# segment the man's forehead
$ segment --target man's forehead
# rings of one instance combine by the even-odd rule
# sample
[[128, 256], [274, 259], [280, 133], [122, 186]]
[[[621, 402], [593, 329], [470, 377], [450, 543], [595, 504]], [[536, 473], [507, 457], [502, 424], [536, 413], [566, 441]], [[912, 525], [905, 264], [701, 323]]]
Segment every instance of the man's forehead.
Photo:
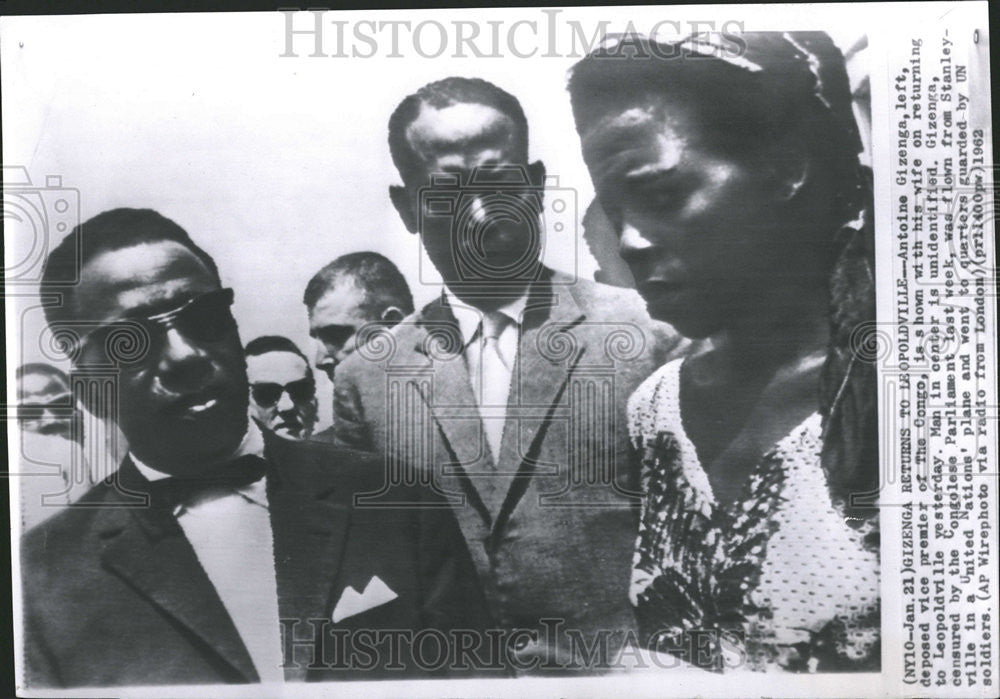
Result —
[[307, 363], [298, 355], [292, 352], [281, 350], [277, 350], [247, 357], [247, 366], [250, 379], [256, 381], [268, 381], [272, 380], [283, 382], [307, 376], [309, 369]]
[[477, 103], [456, 103], [439, 108], [424, 103], [416, 119], [407, 128], [407, 139], [415, 154], [427, 164], [434, 164], [440, 157], [452, 154], [474, 154], [481, 151], [497, 151], [499, 155], [510, 156], [512, 151], [518, 144], [516, 125], [510, 117], [494, 107]]
[[99, 316], [155, 307], [173, 300], [213, 290], [219, 285], [203, 261], [185, 246], [175, 241], [154, 241], [100, 253], [83, 266], [76, 296], [80, 308]]
[[357, 283], [353, 276], [345, 276], [340, 279], [319, 298], [309, 313], [312, 324], [318, 326], [336, 324], [349, 324], [354, 321], [361, 321], [365, 320], [362, 308], [367, 296], [364, 291]]

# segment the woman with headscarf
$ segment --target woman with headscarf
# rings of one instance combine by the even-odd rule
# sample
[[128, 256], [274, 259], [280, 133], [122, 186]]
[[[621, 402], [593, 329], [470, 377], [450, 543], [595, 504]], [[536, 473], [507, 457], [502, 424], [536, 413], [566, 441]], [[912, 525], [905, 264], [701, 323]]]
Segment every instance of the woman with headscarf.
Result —
[[634, 393], [629, 409], [632, 440], [642, 464], [644, 495], [630, 593], [646, 646], [716, 671], [734, 666], [799, 671], [877, 670], [879, 666], [879, 565], [877, 511], [877, 439], [875, 368], [858, 349], [871, 339], [875, 311], [870, 171], [859, 163], [860, 144], [842, 55], [826, 34], [765, 32], [734, 35], [699, 34], [671, 44], [629, 34], [605, 43], [573, 68], [569, 88], [577, 127], [598, 198], [618, 232], [621, 251], [652, 314], [690, 338], [708, 339], [703, 352], [664, 365]]

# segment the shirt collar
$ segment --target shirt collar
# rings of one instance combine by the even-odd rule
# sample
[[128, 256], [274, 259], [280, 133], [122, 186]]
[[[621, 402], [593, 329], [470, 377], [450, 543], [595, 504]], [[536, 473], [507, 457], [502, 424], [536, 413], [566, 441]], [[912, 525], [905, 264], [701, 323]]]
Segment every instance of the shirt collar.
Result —
[[[264, 440], [262, 432], [256, 422], [252, 419], [248, 419], [248, 428], [240, 444], [226, 461], [234, 460], [243, 456], [252, 455], [264, 458]], [[170, 474], [158, 470], [144, 463], [130, 451], [129, 456], [141, 474], [149, 481], [155, 481], [170, 477]]]
[[[444, 296], [459, 326], [463, 338], [464, 346], [468, 345], [476, 335], [482, 321], [483, 311], [460, 300], [445, 286]], [[522, 316], [528, 300], [528, 294], [526, 290], [521, 296], [496, 309], [511, 319], [512, 323], [519, 326], [522, 321]]]

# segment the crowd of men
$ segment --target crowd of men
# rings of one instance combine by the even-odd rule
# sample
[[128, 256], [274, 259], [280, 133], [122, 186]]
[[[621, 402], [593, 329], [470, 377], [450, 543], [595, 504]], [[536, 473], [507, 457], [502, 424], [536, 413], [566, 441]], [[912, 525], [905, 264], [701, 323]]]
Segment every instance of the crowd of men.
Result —
[[[635, 621], [627, 595], [639, 500], [639, 479], [627, 463], [626, 398], [657, 366], [688, 349], [671, 327], [651, 321], [637, 293], [549, 269], [542, 264], [545, 167], [529, 158], [528, 124], [517, 98], [481, 79], [448, 78], [425, 86], [402, 101], [389, 120], [389, 146], [402, 183], [390, 188], [391, 202], [441, 274], [444, 293], [416, 311], [406, 281], [390, 260], [369, 251], [343, 255], [311, 278], [302, 296], [316, 350], [314, 360], [287, 337], [267, 335], [243, 342], [216, 264], [190, 234], [159, 213], [143, 208], [107, 210], [77, 227], [48, 257], [42, 290], [63, 300], [45, 309], [51, 327], [74, 329], [73, 370], [93, 364], [118, 366], [117, 423], [129, 445], [118, 469], [61, 512], [28, 532], [22, 544], [26, 670], [32, 686], [88, 686], [456, 675], [492, 676], [607, 670], [635, 639]], [[25, 368], [21, 401], [69, 403], [68, 379]], [[316, 368], [334, 383], [334, 426], [317, 434]], [[133, 331], [144, 349], [138, 356], [120, 357], [113, 333]], [[42, 408], [37, 430], [56, 430]], [[436, 206], [437, 195], [453, 202], [452, 208]]]
[[[332, 383], [336, 366], [355, 350], [357, 331], [368, 323], [378, 322], [387, 329], [413, 311], [412, 295], [404, 277], [390, 260], [373, 251], [342, 255], [318, 271], [308, 284], [303, 297], [316, 350], [312, 364], [303, 349], [286, 336], [260, 336], [247, 343], [244, 349], [250, 386], [250, 416], [261, 426], [287, 439], [333, 440], [333, 427], [315, 433], [319, 413], [314, 368], [324, 371]], [[25, 531], [60, 511], [116, 469], [129, 447], [123, 436], [110, 424], [83, 410], [72, 389], [70, 376], [52, 364], [32, 361], [17, 368], [16, 377], [23, 460], [19, 517]], [[99, 469], [86, 458], [85, 442], [98, 440], [97, 427], [109, 432], [101, 442], [114, 440], [107, 468]]]

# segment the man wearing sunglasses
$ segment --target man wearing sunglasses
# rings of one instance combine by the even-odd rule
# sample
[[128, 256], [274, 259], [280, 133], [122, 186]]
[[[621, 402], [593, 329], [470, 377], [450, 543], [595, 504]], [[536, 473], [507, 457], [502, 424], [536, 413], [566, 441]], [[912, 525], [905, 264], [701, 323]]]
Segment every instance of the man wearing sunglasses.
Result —
[[71, 392], [68, 378], [65, 373], [53, 366], [41, 363], [30, 363], [19, 367], [16, 372], [16, 377], [20, 399], [19, 414], [22, 430], [45, 435], [57, 435], [69, 440], [82, 442], [82, 421]]
[[409, 506], [395, 509], [355, 507], [355, 496], [378, 489], [381, 461], [325, 444], [290, 441], [260, 430], [248, 416], [248, 379], [242, 344], [230, 309], [234, 293], [223, 287], [214, 261], [175, 223], [151, 210], [118, 209], [102, 213], [78, 227], [49, 254], [41, 287], [43, 297], [61, 300], [44, 308], [53, 335], [71, 355], [76, 374], [114, 377], [116, 390], [86, 392], [88, 401], [117, 400], [120, 426], [131, 447], [115, 476], [97, 485], [73, 507], [28, 533], [22, 545], [23, 615], [26, 678], [31, 688], [330, 679], [421, 674], [423, 669], [402, 637], [394, 654], [379, 646], [373, 655], [356, 655], [358, 631], [475, 628], [483, 623], [482, 601], [464, 543], [448, 513], [417, 488], [401, 489], [393, 498]]
[[261, 336], [247, 343], [245, 350], [251, 397], [250, 414], [264, 428], [289, 439], [305, 439], [311, 436], [317, 419], [317, 406], [315, 381], [307, 359], [300, 349], [288, 338], [281, 336]]
[[42, 363], [30, 363], [18, 367], [15, 375], [19, 400], [17, 414], [21, 428], [20, 453], [22, 460], [20, 467], [12, 469], [24, 475], [18, 479], [19, 517], [24, 531], [55, 515], [66, 505], [82, 496], [97, 481], [83, 449], [83, 418], [71, 391], [69, 377], [57, 367]]

